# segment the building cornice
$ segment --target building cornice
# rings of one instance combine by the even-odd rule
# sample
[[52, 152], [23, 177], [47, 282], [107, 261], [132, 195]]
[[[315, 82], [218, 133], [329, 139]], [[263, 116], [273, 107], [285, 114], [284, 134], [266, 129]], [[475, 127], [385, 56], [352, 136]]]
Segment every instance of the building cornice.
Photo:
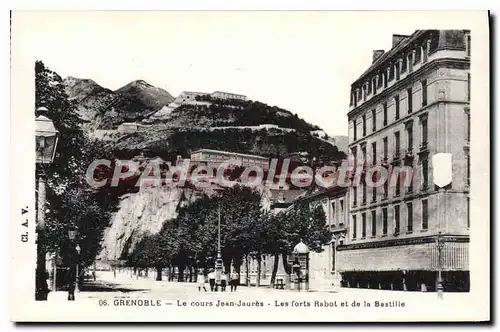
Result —
[[424, 64], [417, 70], [409, 74], [404, 78], [396, 82], [391, 86], [385, 89], [365, 102], [349, 111], [347, 115], [349, 120], [367, 109], [372, 108], [374, 104], [377, 104], [391, 96], [396, 91], [400, 91], [408, 85], [408, 82], [413, 82], [417, 81], [422, 77], [435, 69], [443, 67], [446, 68], [457, 68], [457, 65], [464, 69], [468, 69], [470, 66], [470, 60], [466, 59], [450, 58], [438, 58], [430, 61]]
[[[393, 239], [381, 241], [361, 243], [350, 244], [346, 244], [337, 246], [337, 251], [358, 250], [378, 248], [384, 248], [397, 246], [410, 245], [422, 244], [431, 243], [435, 243], [438, 235], [429, 235], [431, 236], [415, 237], [409, 238]], [[440, 239], [444, 242], [465, 243], [470, 243], [470, 237], [467, 235], [442, 235]]]

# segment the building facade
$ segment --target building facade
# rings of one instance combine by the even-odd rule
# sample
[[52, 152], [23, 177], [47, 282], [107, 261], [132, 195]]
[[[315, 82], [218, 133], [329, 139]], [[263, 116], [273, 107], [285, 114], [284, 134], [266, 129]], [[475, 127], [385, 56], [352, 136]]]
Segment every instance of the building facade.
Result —
[[225, 151], [206, 149], [201, 149], [191, 153], [190, 160], [193, 165], [204, 165], [216, 169], [221, 166], [222, 163], [226, 162], [230, 162], [232, 166], [248, 167], [255, 166], [259, 167], [266, 172], [269, 168], [269, 158], [253, 155], [244, 154]]
[[247, 97], [244, 95], [237, 94], [233, 93], [218, 91], [216, 91], [211, 94], [212, 99], [213, 98], [220, 99], [232, 99], [243, 100], [247, 100]]
[[[418, 30], [410, 36], [394, 35], [392, 48], [387, 52], [379, 50], [373, 52], [373, 63], [352, 85], [349, 113], [349, 146], [351, 163], [364, 175], [371, 176], [369, 169], [373, 166], [385, 167], [390, 173], [396, 167], [407, 166], [411, 171], [406, 185], [401, 181], [372, 188], [362, 179], [359, 184], [350, 187], [350, 220], [345, 244], [338, 247], [338, 265], [341, 270], [343, 286], [350, 287], [432, 291], [436, 289], [437, 270], [443, 270], [444, 290], [469, 291], [468, 249], [469, 245], [469, 206], [470, 76], [470, 32], [465, 30]], [[434, 186], [432, 156], [443, 152], [452, 154], [452, 183], [445, 188]]]
[[340, 286], [341, 277], [338, 270], [337, 257], [338, 253], [337, 248], [345, 244], [347, 233], [347, 226], [349, 218], [349, 203], [348, 192], [346, 187], [331, 187], [331, 188], [319, 190], [311, 194], [302, 196], [295, 201], [294, 204], [308, 204], [311, 210], [320, 205], [325, 213], [327, 226], [331, 231], [333, 235], [329, 244], [323, 246], [323, 251], [319, 253], [315, 252], [310, 252], [309, 257], [309, 286], [311, 290], [330, 290], [336, 286]]

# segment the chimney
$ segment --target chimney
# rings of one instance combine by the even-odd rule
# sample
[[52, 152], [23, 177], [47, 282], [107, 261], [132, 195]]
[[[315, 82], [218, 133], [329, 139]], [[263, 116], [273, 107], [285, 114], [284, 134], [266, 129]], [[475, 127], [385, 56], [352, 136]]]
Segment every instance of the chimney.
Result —
[[392, 47], [395, 47], [399, 42], [408, 37], [410, 36], [406, 35], [393, 34], [392, 37]]
[[373, 53], [373, 57], [372, 64], [376, 62], [384, 53], [384, 50], [374, 50]]

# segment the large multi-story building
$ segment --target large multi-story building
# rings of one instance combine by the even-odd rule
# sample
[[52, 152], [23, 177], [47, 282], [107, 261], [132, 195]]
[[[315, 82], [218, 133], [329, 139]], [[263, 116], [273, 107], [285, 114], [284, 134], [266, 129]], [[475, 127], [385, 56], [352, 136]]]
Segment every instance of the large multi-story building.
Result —
[[263, 171], [267, 171], [269, 168], [269, 158], [255, 155], [244, 154], [219, 150], [201, 149], [191, 153], [190, 160], [193, 165], [204, 165], [216, 169], [221, 166], [222, 163], [228, 163], [232, 166], [249, 167], [253, 166], [260, 167]]
[[[436, 289], [438, 270], [442, 270], [445, 290], [469, 290], [468, 248], [469, 244], [469, 207], [470, 73], [470, 32], [465, 30], [419, 30], [409, 36], [393, 35], [393, 47], [387, 52], [380, 50], [374, 51], [372, 64], [352, 85], [349, 113], [349, 147], [352, 161], [364, 171], [371, 166], [382, 166], [390, 169], [397, 166], [408, 166], [413, 172], [411, 184], [405, 187], [400, 181], [396, 185], [386, 184], [377, 188], [367, 187], [364, 180], [349, 189], [351, 198], [349, 229], [345, 244], [338, 247], [338, 265], [342, 273], [344, 286], [351, 287], [431, 291]], [[452, 153], [452, 183], [445, 188], [434, 186], [432, 156], [438, 153]]]

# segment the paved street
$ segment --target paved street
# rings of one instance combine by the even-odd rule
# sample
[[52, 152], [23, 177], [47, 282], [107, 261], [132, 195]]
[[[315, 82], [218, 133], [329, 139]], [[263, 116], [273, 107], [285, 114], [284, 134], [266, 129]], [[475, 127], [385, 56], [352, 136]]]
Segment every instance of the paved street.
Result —
[[[147, 277], [131, 276], [130, 272], [117, 273], [116, 279], [111, 271], [99, 271], [95, 282], [91, 280], [86, 280], [80, 292], [76, 294], [76, 300], [88, 300], [122, 298], [140, 298], [170, 300], [174, 302], [178, 300], [207, 299], [215, 301], [221, 299], [230, 301], [242, 299], [249, 300], [257, 299], [266, 300], [304, 300], [313, 301], [317, 300], [324, 301], [343, 300], [347, 298], [352, 299], [376, 299], [380, 301], [432, 301], [437, 299], [437, 293], [407, 292], [397, 291], [342, 288], [335, 291], [322, 291], [298, 292], [290, 290], [280, 290], [267, 287], [254, 287], [238, 286], [237, 292], [230, 292], [229, 285], [224, 292], [210, 292], [209, 284], [206, 284], [207, 292], [199, 292], [197, 283], [181, 282], [169, 282], [165, 280], [156, 281], [153, 272]], [[444, 293], [445, 300], [466, 299], [470, 293]], [[49, 294], [49, 299], [67, 300], [67, 291], [60, 291]]]

